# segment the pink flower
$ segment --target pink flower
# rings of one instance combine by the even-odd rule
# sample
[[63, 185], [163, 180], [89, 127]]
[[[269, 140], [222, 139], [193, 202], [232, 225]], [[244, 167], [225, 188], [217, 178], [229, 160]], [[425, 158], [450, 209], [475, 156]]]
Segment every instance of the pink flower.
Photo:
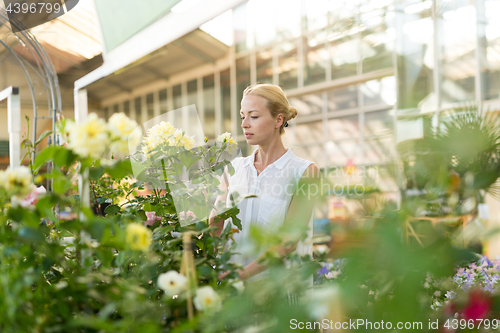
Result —
[[160, 221], [161, 219], [161, 217], [157, 217], [156, 214], [157, 213], [153, 211], [151, 212], [145, 212], [146, 216], [147, 216], [147, 220], [144, 222], [144, 226], [149, 225], [149, 226], [153, 226], [154, 225], [156, 221]]
[[179, 213], [179, 219], [181, 220], [188, 219], [188, 217], [191, 217], [192, 219], [196, 219], [196, 215], [191, 211], [188, 211], [186, 212], [183, 211]]
[[24, 208], [35, 205], [41, 195], [46, 193], [46, 190], [44, 186], [34, 187], [33, 185], [34, 188], [32, 192], [19, 202], [19, 205]]

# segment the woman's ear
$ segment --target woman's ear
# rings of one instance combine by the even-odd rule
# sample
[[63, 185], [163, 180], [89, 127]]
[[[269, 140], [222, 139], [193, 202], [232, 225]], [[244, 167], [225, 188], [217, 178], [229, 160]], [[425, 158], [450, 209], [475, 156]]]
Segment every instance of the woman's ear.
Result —
[[284, 122], [283, 119], [284, 121], [284, 116], [280, 113], [277, 117], [277, 121], [275, 127], [276, 128], [280, 128], [281, 126]]

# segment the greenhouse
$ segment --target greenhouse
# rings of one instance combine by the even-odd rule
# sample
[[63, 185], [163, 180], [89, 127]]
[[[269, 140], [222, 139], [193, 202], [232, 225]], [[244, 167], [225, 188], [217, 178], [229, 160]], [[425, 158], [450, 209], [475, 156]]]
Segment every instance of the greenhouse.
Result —
[[500, 332], [500, 0], [147, 0], [4, 0], [0, 2], [0, 118], [0, 204], [0, 332], [332, 332], [349, 331]]

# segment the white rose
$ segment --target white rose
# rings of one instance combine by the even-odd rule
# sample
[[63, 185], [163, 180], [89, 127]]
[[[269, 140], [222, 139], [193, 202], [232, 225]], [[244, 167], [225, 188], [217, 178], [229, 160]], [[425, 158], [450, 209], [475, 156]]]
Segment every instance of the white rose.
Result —
[[188, 280], [185, 276], [173, 270], [166, 273], [163, 273], [159, 275], [157, 282], [158, 287], [163, 290], [169, 295], [171, 296], [179, 294], [183, 290], [185, 289], [187, 284]]
[[208, 309], [213, 309], [217, 310], [221, 308], [221, 300], [218, 294], [214, 290], [211, 286], [200, 287], [196, 292], [196, 295], [193, 300], [195, 307], [200, 311], [204, 311]]
[[235, 282], [231, 284], [232, 286], [233, 287], [241, 293], [243, 292], [245, 288], [244, 283], [243, 281], [239, 281]]
[[0, 185], [4, 187], [10, 195], [15, 196], [22, 198], [29, 194], [32, 190], [32, 176], [31, 171], [28, 167], [20, 166], [12, 169], [8, 168], [0, 177]]
[[88, 115], [87, 120], [82, 123], [78, 124], [71, 122], [66, 126], [66, 129], [69, 134], [69, 142], [68, 147], [77, 154], [83, 157], [90, 157], [94, 159], [100, 158], [108, 146], [110, 142], [107, 127], [105, 121], [99, 118], [94, 112]]
[[129, 152], [129, 145], [133, 149], [139, 145], [140, 141], [140, 132], [135, 130], [138, 126], [137, 122], [131, 119], [123, 113], [114, 113], [110, 118], [108, 123], [108, 127], [111, 134], [111, 140], [110, 149], [114, 155], [121, 157], [126, 156]]

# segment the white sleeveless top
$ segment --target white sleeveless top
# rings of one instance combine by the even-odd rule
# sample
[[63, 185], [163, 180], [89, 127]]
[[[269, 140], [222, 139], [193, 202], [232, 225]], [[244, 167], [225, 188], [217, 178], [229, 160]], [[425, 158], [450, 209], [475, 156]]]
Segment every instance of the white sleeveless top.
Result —
[[[231, 262], [237, 263], [246, 266], [259, 257], [261, 253], [254, 253], [250, 237], [250, 226], [255, 225], [271, 231], [277, 230], [284, 222], [289, 205], [298, 183], [306, 170], [313, 162], [297, 157], [289, 147], [287, 152], [273, 163], [265, 168], [258, 176], [254, 165], [256, 150], [248, 157], [238, 157], [231, 162], [235, 170], [234, 174], [228, 178], [228, 194], [226, 202], [227, 208], [232, 206], [232, 196], [236, 196], [234, 202], [240, 210], [237, 216], [241, 221], [242, 229], [239, 233], [234, 234], [233, 238], [237, 245], [236, 251], [242, 254], [232, 256]], [[313, 214], [310, 215], [308, 236], [307, 240], [298, 244], [296, 252], [301, 255], [312, 254], [312, 220]], [[229, 218], [225, 223], [224, 228], [233, 221]], [[254, 195], [256, 197], [244, 198], [249, 195]]]

